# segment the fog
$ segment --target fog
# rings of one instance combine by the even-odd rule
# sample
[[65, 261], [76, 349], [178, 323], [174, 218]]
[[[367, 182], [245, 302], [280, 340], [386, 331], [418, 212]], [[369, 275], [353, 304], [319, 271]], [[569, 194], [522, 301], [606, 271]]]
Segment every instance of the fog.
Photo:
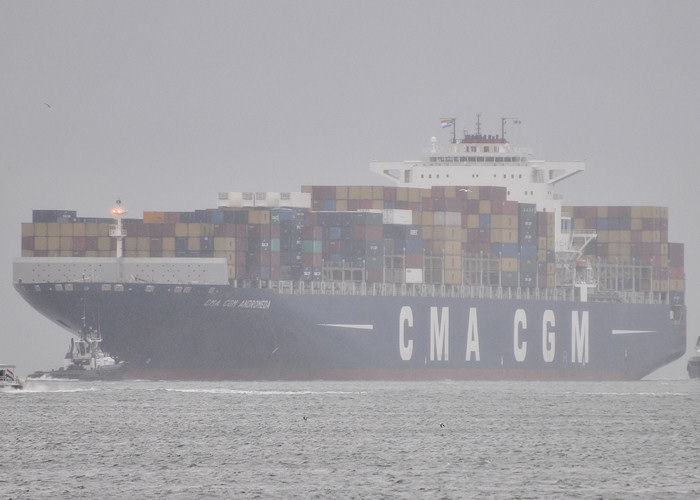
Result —
[[[481, 113], [482, 132], [498, 134], [501, 116], [519, 117], [523, 124], [509, 128], [509, 138], [518, 145], [531, 146], [537, 158], [554, 161], [586, 160], [586, 171], [559, 185], [567, 205], [652, 205], [669, 207], [669, 241], [685, 243], [689, 349], [698, 334], [695, 314], [698, 297], [700, 233], [696, 228], [700, 168], [695, 158], [700, 100], [700, 4], [691, 1], [539, 2], [239, 1], [120, 1], [16, 2], [0, 1], [0, 207], [0, 362], [16, 363], [20, 374], [61, 365], [70, 335], [31, 309], [12, 288], [12, 259], [21, 255], [21, 222], [30, 222], [33, 208], [77, 210], [80, 217], [105, 217], [118, 196], [136, 218], [145, 210], [188, 211], [216, 206], [218, 191], [298, 191], [302, 184], [382, 184], [368, 169], [370, 160], [418, 159], [432, 136], [450, 134], [440, 129], [440, 117], [456, 116], [458, 130], [473, 129], [477, 113]], [[686, 377], [684, 358], [652, 375], [658, 378]]]

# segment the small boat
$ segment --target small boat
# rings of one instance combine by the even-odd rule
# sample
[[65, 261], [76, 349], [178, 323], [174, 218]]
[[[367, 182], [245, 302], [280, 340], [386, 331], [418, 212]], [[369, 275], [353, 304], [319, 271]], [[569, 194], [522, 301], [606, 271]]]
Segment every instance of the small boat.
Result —
[[696, 342], [696, 350], [694, 355], [688, 359], [687, 369], [689, 378], [693, 379], [700, 378], [700, 335]]
[[5, 389], [24, 389], [24, 382], [19, 377], [15, 375], [15, 365], [4, 364], [0, 364], [0, 388]]
[[98, 332], [84, 328], [81, 332], [81, 339], [71, 339], [70, 346], [64, 358], [70, 362], [66, 366], [49, 371], [38, 371], [29, 375], [28, 379], [49, 378], [87, 380], [118, 380], [123, 378], [127, 370], [127, 365], [104, 352], [100, 347], [101, 337]]

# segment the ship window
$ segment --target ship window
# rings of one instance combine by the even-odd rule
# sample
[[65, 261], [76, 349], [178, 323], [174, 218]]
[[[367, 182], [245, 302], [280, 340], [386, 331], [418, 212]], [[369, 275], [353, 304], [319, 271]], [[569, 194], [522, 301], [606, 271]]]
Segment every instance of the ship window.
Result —
[[63, 291], [63, 285], [61, 284], [56, 284], [55, 286], [55, 290], [58, 291]]
[[174, 293], [181, 293], [183, 289], [183, 287], [181, 286], [176, 286], [174, 289]]
[[489, 152], [489, 146], [484, 146], [483, 151], [485, 152]]
[[114, 287], [114, 291], [118, 292], [122, 292], [124, 291], [124, 287], [123, 284], [115, 284]]
[[145, 291], [149, 293], [153, 292], [154, 290], [154, 286], [152, 285], [148, 285], [145, 287]]
[[522, 178], [522, 174], [519, 174], [519, 178]]
[[189, 286], [188, 286], [184, 288], [183, 293], [190, 293], [192, 288]]
[[102, 284], [101, 289], [103, 291], [111, 291], [111, 289], [112, 289], [110, 284]]
[[499, 152], [499, 148], [498, 146], [494, 146], [494, 152]]
[[68, 291], [73, 291], [73, 285], [71, 284], [66, 284], [65, 286], [65, 290]]
[[41, 291], [41, 289], [40, 285], [36, 284], [38, 285], [34, 285], [34, 291], [39, 292]]

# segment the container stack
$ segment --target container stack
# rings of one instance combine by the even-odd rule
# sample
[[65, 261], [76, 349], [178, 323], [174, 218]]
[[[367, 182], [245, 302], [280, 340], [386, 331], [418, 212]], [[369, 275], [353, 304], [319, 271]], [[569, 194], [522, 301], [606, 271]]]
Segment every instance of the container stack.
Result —
[[[653, 274], [649, 277], [652, 291], [666, 293], [670, 291], [671, 280], [680, 278], [671, 278], [670, 269], [675, 267], [674, 276], [680, 276], [682, 267], [682, 250], [675, 250], [675, 266], [670, 264], [670, 245], [668, 241], [668, 209], [664, 207], [644, 206], [607, 206], [593, 207], [588, 206], [568, 208], [573, 214], [573, 229], [594, 229], [597, 234], [596, 240], [588, 246], [585, 254], [608, 260], [636, 264], [643, 266], [651, 266]], [[677, 288], [683, 288], [682, 284], [675, 280], [672, 285]]]
[[[488, 258], [489, 283], [510, 287], [547, 288], [555, 287], [555, 213], [536, 211], [536, 205], [509, 201], [505, 187], [433, 187], [429, 189], [374, 186], [305, 186], [302, 193], [221, 193], [218, 208], [183, 212], [145, 211], [142, 219], [125, 219], [124, 257], [159, 257], [202, 258], [215, 257], [227, 259], [230, 279], [289, 280], [342, 279], [356, 281], [400, 283], [459, 284], [483, 283], [475, 270], [483, 276], [483, 257]], [[684, 245], [668, 243], [668, 210], [662, 207], [579, 206], [563, 208], [562, 217], [570, 217], [573, 230], [595, 230], [597, 238], [586, 247], [585, 254], [594, 259], [631, 264], [639, 273], [633, 276], [646, 290], [669, 294], [679, 303], [684, 301]], [[22, 255], [28, 257], [114, 257], [116, 244], [109, 234], [112, 218], [79, 218], [75, 211], [35, 210], [32, 223], [22, 224]], [[309, 205], [285, 208], [283, 204]]]

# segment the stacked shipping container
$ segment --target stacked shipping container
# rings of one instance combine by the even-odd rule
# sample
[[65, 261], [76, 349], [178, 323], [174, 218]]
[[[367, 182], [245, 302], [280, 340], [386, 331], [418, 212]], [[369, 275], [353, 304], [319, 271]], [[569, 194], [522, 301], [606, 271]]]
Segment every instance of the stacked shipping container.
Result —
[[[498, 261], [497, 282], [508, 287], [551, 287], [555, 286], [554, 213], [537, 212], [535, 205], [507, 201], [505, 187], [435, 187], [428, 189], [373, 186], [308, 186], [301, 189], [311, 197], [311, 209], [245, 207], [198, 210], [191, 212], [144, 212], [143, 219], [123, 219], [127, 235], [124, 241], [124, 257], [219, 257], [227, 259], [230, 279], [322, 280], [324, 267], [340, 269], [340, 274], [329, 274], [327, 278], [374, 282], [440, 283], [451, 284], [475, 283], [470, 269], [465, 268], [465, 257], [486, 255]], [[564, 207], [563, 216], [571, 217], [573, 229], [596, 229], [597, 239], [584, 250], [589, 257], [637, 263], [652, 268], [651, 285], [654, 292], [669, 292], [680, 300], [684, 291], [683, 244], [669, 244], [667, 209], [659, 207], [584, 207]], [[114, 257], [115, 241], [108, 236], [112, 219], [78, 218], [74, 211], [33, 211], [33, 222], [22, 225], [22, 256]]]

